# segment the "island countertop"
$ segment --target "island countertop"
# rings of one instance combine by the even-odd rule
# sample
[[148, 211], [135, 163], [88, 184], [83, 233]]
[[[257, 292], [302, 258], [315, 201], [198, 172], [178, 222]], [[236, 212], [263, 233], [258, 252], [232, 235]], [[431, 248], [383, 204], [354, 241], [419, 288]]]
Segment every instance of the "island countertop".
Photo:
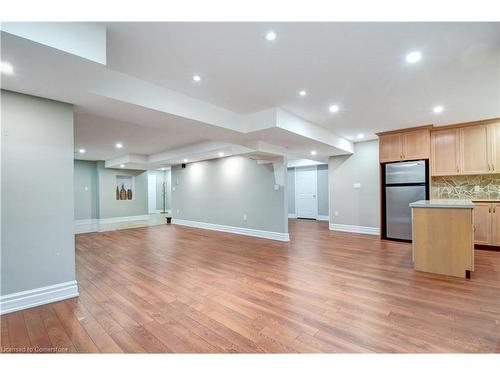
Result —
[[470, 209], [474, 208], [474, 203], [469, 199], [434, 199], [430, 200], [420, 200], [409, 204], [410, 207], [415, 208], [466, 208]]

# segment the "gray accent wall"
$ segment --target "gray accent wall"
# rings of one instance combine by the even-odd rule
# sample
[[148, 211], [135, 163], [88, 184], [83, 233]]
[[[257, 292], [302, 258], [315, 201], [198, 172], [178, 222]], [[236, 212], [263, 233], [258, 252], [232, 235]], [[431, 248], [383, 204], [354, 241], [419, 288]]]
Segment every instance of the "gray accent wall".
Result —
[[5, 295], [75, 280], [74, 218], [73, 141], [73, 106], [69, 104], [2, 90], [1, 99], [2, 146], [1, 151], [1, 220], [2, 226], [1, 249], [1, 295]]
[[[287, 207], [285, 189], [282, 185], [278, 190], [274, 190], [275, 181], [273, 168], [272, 164], [259, 164], [254, 160], [239, 156], [235, 156], [206, 161], [190, 163], [183, 170], [180, 165], [172, 167], [172, 214], [174, 219], [178, 219], [283, 233], [288, 233]], [[242, 219], [246, 213], [247, 220]]]
[[[328, 164], [323, 164], [321, 165], [317, 165], [317, 180], [318, 202], [318, 215], [327, 216], [329, 212], [328, 173]], [[288, 194], [288, 214], [296, 214], [295, 203], [295, 175], [296, 169], [300, 169], [300, 167], [292, 167], [287, 170], [288, 176], [287, 182]]]
[[93, 161], [75, 160], [74, 163], [74, 185], [75, 219], [79, 220], [84, 219], [95, 219], [99, 218], [98, 180], [97, 177], [97, 163]]
[[[330, 208], [330, 223], [348, 225], [371, 227], [379, 228], [379, 187], [378, 140], [356, 143], [354, 144], [354, 153], [351, 155], [346, 155], [330, 157], [329, 164]], [[360, 188], [354, 188], [353, 183], [361, 183]]]

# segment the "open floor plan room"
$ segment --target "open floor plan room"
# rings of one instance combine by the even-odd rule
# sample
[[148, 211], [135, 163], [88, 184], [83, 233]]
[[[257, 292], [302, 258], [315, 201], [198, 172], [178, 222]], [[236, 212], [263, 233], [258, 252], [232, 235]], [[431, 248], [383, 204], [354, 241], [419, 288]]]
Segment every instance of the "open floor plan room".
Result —
[[[465, 354], [459, 360], [469, 360], [500, 361], [500, 22], [152, 22], [132, 21], [40, 22], [1, 22], [1, 205], [0, 362], [5, 358], [54, 358], [53, 369], [66, 360], [74, 367], [93, 358], [128, 367], [128, 360], [164, 363], [127, 369], [134, 372], [175, 371], [168, 361], [186, 361], [205, 373], [205, 359], [233, 374], [271, 372], [266, 361], [278, 361], [278, 372], [289, 368], [319, 374], [306, 361], [382, 361], [381, 371], [426, 371], [420, 359], [451, 362], [465, 372], [489, 372], [432, 354]], [[108, 356], [101, 353], [146, 354], [142, 356]], [[51, 356], [19, 356], [15, 353], [47, 353]], [[255, 369], [244, 361], [266, 366], [265, 370]], [[337, 368], [334, 362], [321, 368]], [[391, 364], [400, 360], [404, 368]]]

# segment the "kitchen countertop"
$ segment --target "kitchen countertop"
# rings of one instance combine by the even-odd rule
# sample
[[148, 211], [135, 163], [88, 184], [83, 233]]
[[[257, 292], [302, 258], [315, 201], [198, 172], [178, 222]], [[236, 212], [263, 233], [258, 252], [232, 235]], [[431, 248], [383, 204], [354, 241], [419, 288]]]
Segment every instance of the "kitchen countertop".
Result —
[[469, 199], [433, 199], [431, 200], [421, 200], [414, 202], [410, 203], [410, 207], [419, 208], [474, 208], [474, 203]]

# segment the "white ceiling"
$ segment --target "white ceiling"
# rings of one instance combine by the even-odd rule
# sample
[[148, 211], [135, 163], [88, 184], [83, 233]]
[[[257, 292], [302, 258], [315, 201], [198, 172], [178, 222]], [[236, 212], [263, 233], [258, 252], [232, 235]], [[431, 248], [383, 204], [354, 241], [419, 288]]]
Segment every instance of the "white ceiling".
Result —
[[[353, 146], [344, 139], [355, 140], [358, 133], [364, 133], [367, 139], [375, 138], [374, 132], [432, 123], [438, 125], [500, 116], [500, 24], [490, 23], [141, 23], [107, 23], [107, 65], [98, 64], [74, 55], [2, 31], [1, 57], [14, 64], [15, 76], [2, 76], [1, 88], [63, 101], [75, 104], [75, 149], [82, 147], [88, 150], [83, 157], [90, 160], [119, 160], [130, 155], [145, 155], [144, 160], [154, 160], [158, 163], [185, 157], [179, 151], [193, 150], [207, 142], [223, 142], [222, 149], [237, 150], [233, 145], [241, 145], [262, 152], [271, 150], [295, 158], [309, 158], [323, 163], [330, 155], [349, 153]], [[405, 62], [405, 54], [413, 50], [421, 50], [424, 56], [418, 64], [410, 65]], [[271, 43], [265, 39], [266, 32], [271, 29], [277, 32], [277, 39]], [[438, 115], [431, 112], [434, 105], [444, 105], [445, 111]], [[336, 103], [341, 110], [334, 114], [328, 112], [328, 105]], [[202, 82], [193, 83], [192, 74], [201, 74]], [[126, 145], [121, 151], [113, 147], [118, 140]], [[297, 95], [302, 88], [308, 91], [306, 98]], [[319, 154], [314, 157], [308, 152], [314, 149]], [[282, 109], [299, 117], [288, 116]], [[276, 125], [279, 114], [281, 125]]]
[[[443, 124], [499, 116], [500, 23], [113, 23], [108, 25], [108, 67], [240, 113], [251, 113], [271, 107], [280, 107], [335, 132], [341, 136], [355, 140], [356, 133], [364, 133], [371, 138], [379, 131], [430, 123]], [[418, 64], [410, 65], [405, 62], [406, 52], [419, 49], [424, 56]], [[338, 103], [342, 109], [334, 115], [327, 111], [330, 103]], [[267, 30], [277, 31], [277, 39], [272, 42], [265, 40]], [[444, 105], [445, 111], [438, 116], [431, 111], [435, 105]], [[191, 81], [192, 74], [201, 74], [202, 82], [198, 84]], [[299, 97], [298, 92], [302, 89], [308, 90], [307, 97]]]

